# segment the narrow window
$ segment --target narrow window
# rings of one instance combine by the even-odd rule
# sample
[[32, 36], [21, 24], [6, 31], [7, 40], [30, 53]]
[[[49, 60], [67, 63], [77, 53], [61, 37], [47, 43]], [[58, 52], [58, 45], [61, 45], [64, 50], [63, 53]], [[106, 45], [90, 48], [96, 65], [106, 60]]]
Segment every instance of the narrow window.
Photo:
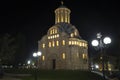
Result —
[[53, 28], [53, 33], [54, 35], [55, 31]]
[[87, 54], [84, 53], [83, 55], [83, 59], [87, 59]]
[[69, 41], [69, 45], [71, 45], [71, 41]]
[[49, 42], [49, 47], [51, 47], [51, 42]]
[[48, 36], [48, 39], [50, 39], [50, 36]]
[[50, 34], [52, 34], [52, 30], [50, 30]]
[[70, 36], [73, 37], [74, 35], [72, 32]]
[[63, 39], [62, 44], [65, 45], [65, 40], [64, 41]]
[[42, 60], [44, 61], [45, 60], [45, 56], [42, 56]]
[[74, 32], [75, 36], [77, 35], [77, 31]]
[[56, 41], [56, 45], [59, 46], [59, 41]]
[[53, 48], [55, 45], [54, 40], [52, 43]]
[[85, 59], [85, 54], [83, 54], [83, 59]]
[[59, 34], [57, 34], [57, 37], [59, 37]]
[[62, 56], [63, 59], [65, 59], [65, 53], [63, 53]]
[[43, 42], [42, 47], [45, 48], [45, 44]]
[[57, 33], [57, 29], [55, 29], [55, 33]]

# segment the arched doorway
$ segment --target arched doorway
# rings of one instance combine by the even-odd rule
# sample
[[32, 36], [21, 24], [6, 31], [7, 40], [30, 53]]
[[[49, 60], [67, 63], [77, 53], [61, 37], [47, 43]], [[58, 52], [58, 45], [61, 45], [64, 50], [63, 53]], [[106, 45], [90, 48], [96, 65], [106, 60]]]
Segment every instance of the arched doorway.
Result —
[[54, 71], [56, 68], [56, 59], [53, 59], [52, 62], [52, 67]]

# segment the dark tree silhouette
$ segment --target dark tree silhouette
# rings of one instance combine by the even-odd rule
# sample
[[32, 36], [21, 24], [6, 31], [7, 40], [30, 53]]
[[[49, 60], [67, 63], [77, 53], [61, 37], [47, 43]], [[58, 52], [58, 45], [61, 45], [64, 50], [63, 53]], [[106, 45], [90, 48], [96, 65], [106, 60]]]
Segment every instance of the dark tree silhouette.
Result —
[[8, 34], [4, 34], [6, 35], [0, 36], [0, 60], [2, 64], [12, 64], [12, 63], [14, 59], [14, 55], [16, 51], [15, 38], [14, 38], [10, 35]]
[[17, 47], [15, 57], [14, 65], [17, 66], [18, 64], [22, 64], [25, 63], [26, 58], [27, 54], [27, 48], [26, 41], [26, 37], [21, 33], [17, 33], [16, 36], [16, 42], [15, 40]]

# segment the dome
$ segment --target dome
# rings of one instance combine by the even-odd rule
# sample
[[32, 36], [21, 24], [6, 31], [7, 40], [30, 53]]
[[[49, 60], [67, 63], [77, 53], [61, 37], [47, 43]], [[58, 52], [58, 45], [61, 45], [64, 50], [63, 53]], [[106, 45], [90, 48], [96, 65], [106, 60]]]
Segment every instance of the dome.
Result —
[[69, 35], [72, 33], [74, 33], [76, 30], [78, 34], [78, 36], [76, 36], [76, 38], [80, 38], [81, 40], [81, 38], [78, 31], [76, 27], [71, 24], [66, 23], [62, 22], [64, 23], [59, 23], [53, 26], [56, 26], [59, 30], [59, 32], [64, 32]]
[[62, 5], [57, 8], [68, 8], [66, 6]]

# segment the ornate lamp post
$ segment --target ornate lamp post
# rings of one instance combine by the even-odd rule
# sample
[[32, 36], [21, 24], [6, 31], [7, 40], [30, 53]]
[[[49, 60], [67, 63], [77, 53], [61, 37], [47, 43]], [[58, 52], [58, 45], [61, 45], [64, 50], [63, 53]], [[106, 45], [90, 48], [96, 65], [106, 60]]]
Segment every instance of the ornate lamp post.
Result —
[[28, 64], [27, 68], [30, 68], [31, 60], [28, 60], [27, 63]]
[[33, 57], [37, 58], [36, 59], [35, 63], [36, 63], [35, 76], [35, 80], [37, 80], [37, 73], [38, 69], [37, 71], [38, 65], [39, 57], [43, 54], [40, 52], [36, 52], [38, 53], [33, 53]]
[[99, 48], [101, 52], [102, 62], [102, 68], [103, 78], [106, 79], [105, 77], [105, 73], [104, 62], [104, 56], [103, 49], [104, 49], [106, 45], [111, 43], [111, 38], [107, 37], [105, 37], [103, 38], [101, 34], [102, 33], [98, 33], [97, 35], [97, 39], [93, 40], [92, 42], [92, 46]]
[[36, 58], [36, 62], [34, 63], [36, 63], [36, 67], [38, 67], [38, 63], [39, 59], [38, 61], [39, 57], [43, 54], [40, 52], [36, 52], [38, 53], [33, 53], [33, 57]]

